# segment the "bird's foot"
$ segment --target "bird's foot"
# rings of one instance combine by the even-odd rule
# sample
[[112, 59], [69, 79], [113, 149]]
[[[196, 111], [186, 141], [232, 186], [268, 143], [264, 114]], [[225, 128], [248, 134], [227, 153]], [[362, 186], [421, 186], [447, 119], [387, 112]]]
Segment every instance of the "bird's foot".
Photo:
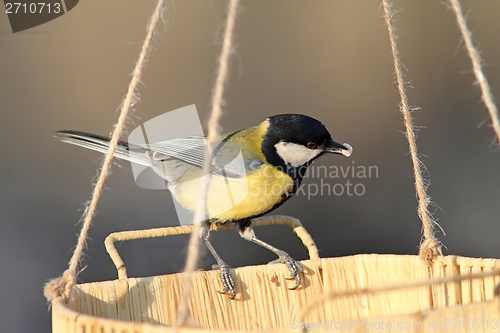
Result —
[[301, 273], [305, 271], [304, 270], [301, 264], [290, 256], [289, 254], [281, 250], [278, 254], [279, 258], [275, 260], [270, 262], [269, 264], [282, 263], [286, 264], [291, 274], [290, 278], [289, 276], [284, 278], [288, 280], [296, 279], [296, 283], [294, 287], [289, 288], [290, 290], [294, 290], [298, 288], [301, 283], [301, 278], [299, 272]]
[[219, 275], [224, 288], [222, 291], [217, 291], [222, 294], [227, 294], [225, 293], [230, 292], [229, 298], [234, 299], [236, 294], [235, 289], [235, 284], [230, 271], [230, 267], [223, 261], [221, 261], [217, 264], [212, 266], [212, 269], [218, 269], [220, 270]]

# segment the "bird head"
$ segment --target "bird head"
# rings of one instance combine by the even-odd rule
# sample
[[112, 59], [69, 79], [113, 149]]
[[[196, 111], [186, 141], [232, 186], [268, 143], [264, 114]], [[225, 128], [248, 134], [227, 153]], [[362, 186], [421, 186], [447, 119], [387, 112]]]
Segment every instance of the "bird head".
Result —
[[280, 114], [268, 118], [265, 122], [267, 122], [267, 129], [262, 141], [262, 151], [268, 162], [278, 167], [283, 166], [289, 168], [297, 168], [306, 166], [315, 159], [326, 153], [340, 154], [349, 157], [352, 153], [352, 147], [346, 143], [341, 144], [331, 139], [331, 135], [322, 123], [311, 117], [299, 114]]

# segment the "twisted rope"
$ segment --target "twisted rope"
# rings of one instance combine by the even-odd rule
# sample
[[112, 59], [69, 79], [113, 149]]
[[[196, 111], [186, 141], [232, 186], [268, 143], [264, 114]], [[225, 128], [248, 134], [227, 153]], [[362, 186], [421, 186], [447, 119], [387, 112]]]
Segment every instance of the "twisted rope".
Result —
[[478, 50], [473, 43], [471, 31], [468, 29], [465, 18], [463, 14], [459, 0], [450, 0], [451, 7], [455, 14], [456, 15], [457, 23], [461, 32], [467, 50], [472, 63], [473, 71], [476, 78], [476, 81], [480, 88], [481, 92], [481, 96], [484, 103], [489, 112], [493, 128], [498, 140], [499, 145], [500, 143], [500, 122], [497, 108], [494, 101], [489, 84], [482, 68], [482, 60]]
[[211, 143], [215, 143], [219, 136], [219, 123], [222, 113], [223, 96], [228, 74], [229, 58], [232, 51], [233, 32], [239, 0], [230, 0], [228, 10], [226, 25], [223, 37], [222, 49], [220, 55], [217, 75], [212, 92], [212, 105], [210, 117], [208, 123], [208, 133], [206, 141], [207, 145], [203, 166], [203, 179], [201, 183], [197, 206], [193, 217], [194, 227], [190, 238], [186, 263], [185, 270], [188, 274], [188, 278], [185, 284], [176, 322], [176, 327], [185, 323], [188, 317], [188, 299], [192, 290], [194, 275], [199, 252], [200, 234], [203, 222], [197, 222], [205, 220], [207, 208], [206, 203], [208, 188], [211, 176], [210, 170], [212, 159]]
[[437, 256], [442, 256], [441, 243], [434, 237], [434, 227], [436, 223], [428, 209], [431, 200], [426, 191], [426, 185], [422, 176], [422, 170], [423, 164], [418, 157], [415, 132], [411, 112], [416, 108], [411, 108], [408, 103], [408, 99], [406, 93], [406, 86], [402, 69], [403, 67], [397, 47], [395, 29], [393, 21], [393, 13], [391, 9], [392, 4], [390, 0], [383, 0], [382, 5], [384, 13], [385, 22], [388, 29], [399, 94], [401, 99], [400, 107], [400, 111], [403, 115], [405, 128], [413, 167], [416, 191], [418, 199], [418, 213], [423, 225], [423, 238], [420, 245], [419, 256], [429, 264], [433, 263]]
[[129, 85], [127, 93], [121, 105], [120, 116], [111, 136], [109, 148], [103, 162], [98, 179], [92, 193], [91, 199], [86, 207], [82, 216], [83, 224], [78, 239], [77, 245], [70, 260], [68, 269], [60, 277], [52, 279], [45, 285], [44, 294], [49, 301], [52, 301], [55, 297], [62, 296], [67, 300], [70, 296], [70, 292], [76, 283], [78, 266], [82, 258], [88, 235], [105, 182], [109, 173], [115, 149], [125, 126], [130, 110], [137, 100], [136, 90], [138, 85], [141, 80], [142, 73], [149, 55], [152, 41], [155, 35], [156, 26], [166, 8], [163, 0], [159, 0], [147, 26], [147, 33], [137, 62], [132, 74], [132, 79]]

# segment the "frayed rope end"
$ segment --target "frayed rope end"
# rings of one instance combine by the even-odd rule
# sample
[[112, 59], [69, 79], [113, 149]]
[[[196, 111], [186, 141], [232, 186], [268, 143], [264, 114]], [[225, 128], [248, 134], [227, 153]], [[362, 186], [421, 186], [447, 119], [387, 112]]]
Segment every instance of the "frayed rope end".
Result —
[[419, 255], [422, 260], [426, 262], [428, 266], [432, 266], [438, 257], [443, 256], [441, 248], [441, 244], [436, 238], [432, 237], [433, 238], [427, 238], [422, 241], [420, 245], [419, 251]]
[[75, 284], [76, 280], [76, 275], [71, 273], [68, 269], [59, 277], [51, 279], [45, 284], [44, 289], [44, 295], [49, 303], [52, 303], [53, 300], [58, 297], [63, 297], [68, 300], [72, 288]]

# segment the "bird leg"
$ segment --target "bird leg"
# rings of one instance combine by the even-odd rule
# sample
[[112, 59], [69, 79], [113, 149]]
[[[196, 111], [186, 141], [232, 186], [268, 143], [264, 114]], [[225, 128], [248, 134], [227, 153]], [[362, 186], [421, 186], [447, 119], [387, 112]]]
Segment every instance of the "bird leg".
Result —
[[222, 291], [218, 291], [219, 293], [224, 294], [230, 291], [230, 299], [235, 299], [235, 284], [230, 271], [229, 267], [222, 259], [217, 253], [209, 240], [209, 226], [207, 222], [202, 228], [201, 232], [201, 236], [206, 246], [212, 254], [216, 260], [218, 264], [212, 266], [212, 269], [219, 269], [220, 271], [219, 275], [224, 288]]
[[269, 262], [269, 264], [282, 263], [286, 264], [287, 267], [291, 274], [290, 278], [289, 276], [284, 278], [288, 280], [296, 279], [296, 283], [294, 287], [288, 288], [291, 290], [298, 288], [301, 283], [301, 278], [299, 272], [303, 272], [304, 270], [301, 264], [290, 256], [287, 252], [276, 248], [267, 243], [264, 242], [256, 237], [252, 226], [250, 221], [250, 223], [241, 224], [241, 227], [239, 231], [240, 236], [246, 240], [250, 241], [259, 245], [271, 251], [276, 254], [279, 258], [273, 261]]

